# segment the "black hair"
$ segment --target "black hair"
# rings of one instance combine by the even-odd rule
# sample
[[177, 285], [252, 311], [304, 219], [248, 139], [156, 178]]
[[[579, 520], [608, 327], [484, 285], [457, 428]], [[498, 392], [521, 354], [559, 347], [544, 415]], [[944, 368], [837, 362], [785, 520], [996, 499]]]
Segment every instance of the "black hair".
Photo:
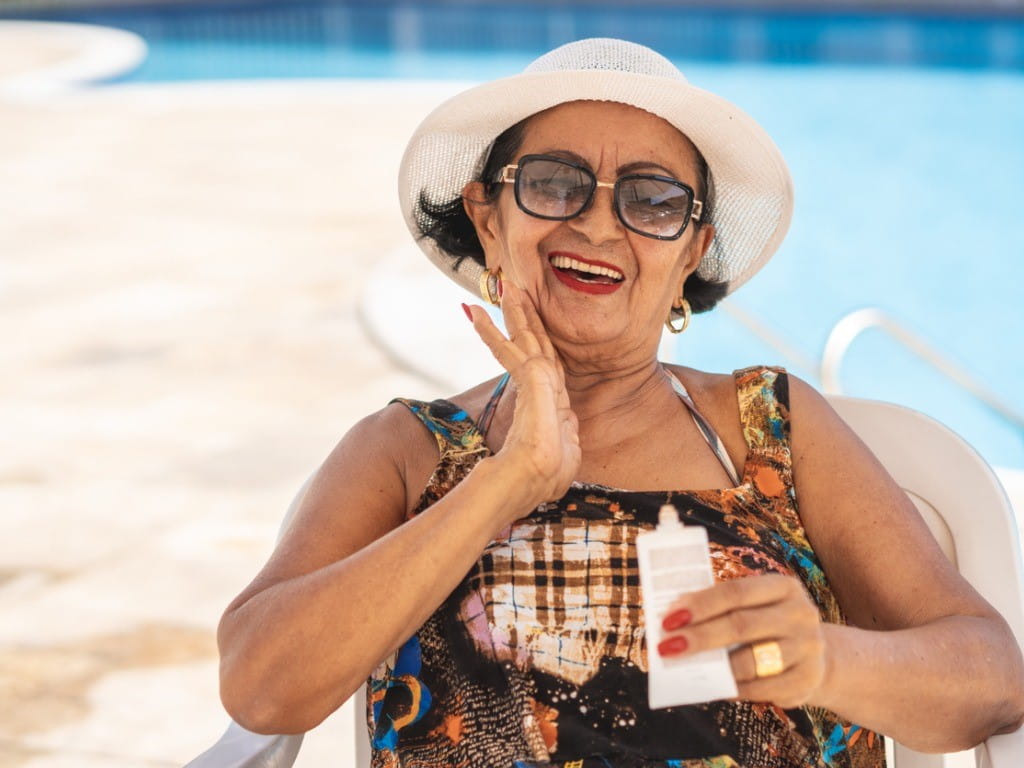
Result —
[[[461, 195], [451, 200], [438, 202], [429, 199], [425, 192], [421, 190], [417, 203], [418, 210], [415, 218], [420, 223], [421, 237], [433, 240], [439, 248], [455, 258], [453, 269], [457, 269], [463, 259], [470, 258], [485, 267], [484, 251], [472, 222], [466, 213]], [[491, 145], [480, 173], [474, 180], [482, 182], [486, 200], [493, 203], [501, 189], [500, 177], [501, 169], [513, 162], [515, 154], [521, 146], [528, 117], [502, 132]], [[728, 292], [728, 282], [709, 280], [699, 277], [695, 270], [685, 281], [683, 293], [695, 313], [705, 312], [713, 308]], [[714, 182], [706, 161], [699, 149], [694, 146], [698, 179], [697, 197], [704, 202], [700, 221], [692, 222], [697, 229], [712, 219], [714, 207]]]

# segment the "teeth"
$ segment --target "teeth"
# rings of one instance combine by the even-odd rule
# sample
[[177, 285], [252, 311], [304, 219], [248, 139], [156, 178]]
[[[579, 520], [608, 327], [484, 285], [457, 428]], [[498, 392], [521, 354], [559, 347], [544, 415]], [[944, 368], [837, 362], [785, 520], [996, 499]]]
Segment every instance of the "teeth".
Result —
[[606, 276], [616, 280], [622, 279], [624, 275], [620, 271], [606, 267], [590, 264], [576, 260], [564, 255], [556, 255], [551, 257], [550, 262], [554, 267], [561, 269], [569, 269], [592, 274]]

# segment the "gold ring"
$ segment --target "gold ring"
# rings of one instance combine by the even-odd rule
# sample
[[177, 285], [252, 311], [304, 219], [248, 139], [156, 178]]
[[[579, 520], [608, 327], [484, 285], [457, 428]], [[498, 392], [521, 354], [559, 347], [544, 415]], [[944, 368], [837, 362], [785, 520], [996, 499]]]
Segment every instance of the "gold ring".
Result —
[[777, 641], [769, 641], [751, 645], [755, 664], [755, 676], [760, 678], [778, 675], [784, 671], [784, 666], [781, 647]]

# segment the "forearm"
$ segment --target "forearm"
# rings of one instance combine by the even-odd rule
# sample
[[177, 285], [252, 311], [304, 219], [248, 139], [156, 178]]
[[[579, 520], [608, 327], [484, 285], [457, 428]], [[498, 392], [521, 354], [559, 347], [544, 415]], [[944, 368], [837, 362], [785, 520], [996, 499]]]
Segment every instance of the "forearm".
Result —
[[999, 620], [966, 616], [947, 617], [917, 628], [884, 632], [826, 624], [827, 670], [820, 696], [810, 703], [829, 708], [855, 724], [889, 735], [909, 747], [924, 752], [950, 752], [972, 747], [993, 733], [1016, 728], [1024, 714], [1024, 683], [1020, 653], [1009, 629]]
[[272, 586], [225, 612], [219, 630], [222, 699], [231, 714], [252, 730], [281, 733], [307, 731], [343, 703], [377, 665], [418, 629], [457, 585], [506, 521], [527, 514], [533, 502], [517, 490], [515, 476], [486, 459], [437, 504], [349, 557], [318, 570]]

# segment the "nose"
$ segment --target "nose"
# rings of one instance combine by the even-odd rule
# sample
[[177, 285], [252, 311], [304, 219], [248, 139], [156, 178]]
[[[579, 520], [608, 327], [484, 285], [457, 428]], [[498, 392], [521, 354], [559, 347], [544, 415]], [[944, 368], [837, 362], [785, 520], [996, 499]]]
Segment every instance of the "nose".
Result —
[[587, 208], [579, 215], [567, 222], [570, 227], [584, 236], [595, 246], [620, 239], [625, 236], [625, 230], [614, 209], [614, 193], [612, 184], [599, 184]]

